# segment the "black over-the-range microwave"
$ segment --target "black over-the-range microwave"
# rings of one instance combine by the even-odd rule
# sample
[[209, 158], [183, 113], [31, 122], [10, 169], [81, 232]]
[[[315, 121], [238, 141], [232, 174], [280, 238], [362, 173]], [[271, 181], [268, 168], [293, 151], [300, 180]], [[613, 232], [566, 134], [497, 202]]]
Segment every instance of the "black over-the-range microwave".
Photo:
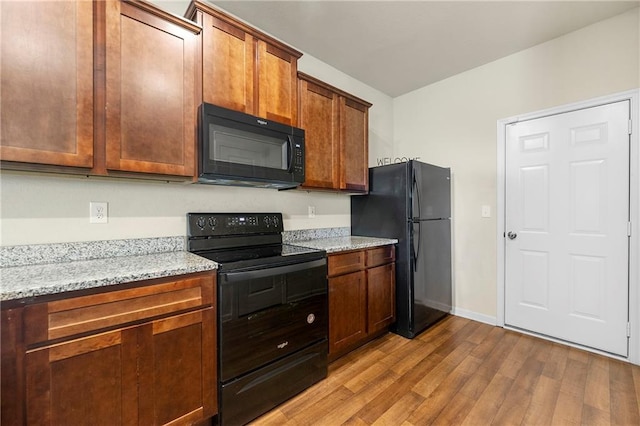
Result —
[[284, 189], [294, 188], [305, 181], [305, 159], [304, 130], [203, 102], [199, 112], [199, 135], [198, 154], [199, 170], [198, 183], [205, 183]]

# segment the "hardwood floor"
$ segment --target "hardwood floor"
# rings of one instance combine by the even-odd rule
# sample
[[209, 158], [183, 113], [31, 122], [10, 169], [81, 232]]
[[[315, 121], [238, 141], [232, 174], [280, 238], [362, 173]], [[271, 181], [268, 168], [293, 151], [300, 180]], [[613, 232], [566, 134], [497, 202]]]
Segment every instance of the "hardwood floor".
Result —
[[555, 343], [451, 315], [415, 339], [409, 340], [391, 333], [337, 360], [329, 366], [328, 378], [256, 420], [252, 425], [459, 425], [640, 425], [640, 367]]

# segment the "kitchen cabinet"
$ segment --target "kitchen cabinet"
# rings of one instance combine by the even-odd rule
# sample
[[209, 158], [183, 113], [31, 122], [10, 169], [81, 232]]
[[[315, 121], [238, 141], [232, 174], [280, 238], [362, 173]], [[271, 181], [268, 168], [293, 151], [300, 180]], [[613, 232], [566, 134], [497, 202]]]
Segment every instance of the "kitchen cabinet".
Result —
[[14, 166], [29, 163], [65, 166], [89, 169], [93, 167], [94, 156], [93, 139], [94, 91], [93, 79], [94, 59], [93, 53], [94, 15], [92, 2], [78, 1], [28, 1], [24, 2], [0, 1], [0, 38], [2, 57], [0, 64], [0, 156], [6, 168], [8, 162], [17, 162]]
[[217, 105], [290, 125], [296, 125], [298, 112], [297, 93], [297, 61], [303, 54], [255, 29], [200, 1], [192, 1], [185, 15], [203, 27], [200, 39], [201, 58], [200, 71], [202, 76], [201, 101]]
[[195, 173], [196, 115], [195, 93], [196, 81], [196, 59], [197, 29], [145, 3], [109, 1], [103, 4], [106, 9], [106, 170], [192, 177]]
[[368, 188], [368, 112], [371, 104], [299, 71], [298, 78], [300, 103], [298, 126], [305, 129], [306, 161], [305, 189], [329, 189], [353, 192], [366, 192]]
[[0, 2], [1, 27], [3, 60], [1, 66], [2, 79], [0, 159], [5, 168], [69, 172], [90, 175], [125, 174], [174, 180], [189, 180], [195, 175], [196, 109], [195, 103], [197, 36], [201, 28], [191, 22], [165, 12], [147, 2], [114, 0], [95, 2], [66, 1]]
[[395, 247], [391, 245], [368, 249], [332, 254], [328, 255], [329, 293], [329, 359], [333, 360], [387, 331], [389, 327], [395, 320]]
[[[215, 275], [210, 272], [177, 277], [117, 286], [121, 289], [31, 304], [24, 307], [2, 311], [2, 378], [2, 422], [24, 424], [20, 416], [25, 415], [27, 424], [143, 424], [194, 423], [217, 414], [216, 398]], [[4, 401], [5, 395], [14, 395], [6, 405]], [[4, 379], [6, 373], [10, 373], [9, 380]]]

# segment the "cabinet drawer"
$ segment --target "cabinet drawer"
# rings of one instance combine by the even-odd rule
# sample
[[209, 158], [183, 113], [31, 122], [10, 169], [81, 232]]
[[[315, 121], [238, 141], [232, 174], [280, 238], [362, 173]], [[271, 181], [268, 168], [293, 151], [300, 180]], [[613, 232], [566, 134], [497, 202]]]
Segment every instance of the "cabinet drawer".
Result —
[[63, 338], [140, 321], [177, 312], [189, 311], [213, 303], [214, 274], [179, 280], [164, 280], [160, 283], [139, 287], [65, 299], [25, 307], [25, 320], [30, 326], [26, 331], [25, 340], [27, 345], [50, 340]]
[[395, 247], [392, 245], [385, 246], [373, 249], [367, 250], [366, 255], [366, 267], [369, 268], [389, 263], [395, 261]]
[[330, 255], [328, 258], [328, 270], [329, 276], [336, 276], [364, 269], [365, 265], [365, 251], [354, 251], [346, 253]]

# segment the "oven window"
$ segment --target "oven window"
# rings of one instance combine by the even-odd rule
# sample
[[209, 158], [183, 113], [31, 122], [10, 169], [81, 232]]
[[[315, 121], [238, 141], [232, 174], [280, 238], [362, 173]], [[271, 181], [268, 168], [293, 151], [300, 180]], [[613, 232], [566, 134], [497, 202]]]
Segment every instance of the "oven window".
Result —
[[245, 165], [284, 170], [288, 169], [287, 141], [274, 137], [231, 128], [215, 124], [209, 124], [210, 139], [209, 151], [211, 154], [212, 160]]

